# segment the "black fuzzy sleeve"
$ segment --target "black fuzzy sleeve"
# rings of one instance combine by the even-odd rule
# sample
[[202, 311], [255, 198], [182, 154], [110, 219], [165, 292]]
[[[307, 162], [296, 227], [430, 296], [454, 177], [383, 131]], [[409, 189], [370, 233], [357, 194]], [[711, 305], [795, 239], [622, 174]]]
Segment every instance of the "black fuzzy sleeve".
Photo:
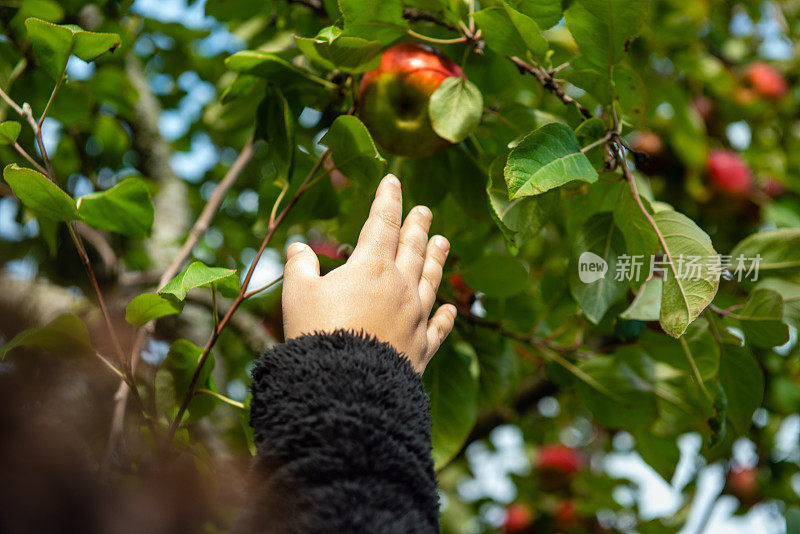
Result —
[[253, 372], [251, 418], [258, 453], [254, 470], [257, 481], [250, 500], [235, 529], [239, 533], [431, 533], [438, 532], [438, 497], [431, 453], [429, 406], [420, 377], [392, 346], [365, 335], [339, 331], [329, 334], [306, 335], [269, 350], [260, 358]]

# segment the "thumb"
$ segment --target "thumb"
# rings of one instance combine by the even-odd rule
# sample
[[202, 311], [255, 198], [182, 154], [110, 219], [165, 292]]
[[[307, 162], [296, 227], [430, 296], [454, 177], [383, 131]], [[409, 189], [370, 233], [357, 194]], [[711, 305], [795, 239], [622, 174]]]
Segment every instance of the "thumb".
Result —
[[312, 277], [319, 277], [320, 273], [320, 267], [318, 258], [311, 248], [306, 244], [299, 242], [295, 242], [288, 247], [287, 252], [287, 259], [284, 272], [285, 279], [295, 276]]

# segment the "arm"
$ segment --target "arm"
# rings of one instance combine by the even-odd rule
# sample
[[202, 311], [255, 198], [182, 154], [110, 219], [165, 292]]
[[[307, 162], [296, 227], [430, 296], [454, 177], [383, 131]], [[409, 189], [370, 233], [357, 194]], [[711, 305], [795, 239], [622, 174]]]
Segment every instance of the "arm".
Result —
[[444, 305], [429, 319], [449, 245], [441, 235], [428, 239], [432, 213], [425, 207], [415, 207], [401, 225], [402, 207], [399, 181], [391, 175], [382, 181], [355, 250], [347, 263], [321, 278], [317, 258], [308, 246], [295, 243], [287, 252], [283, 295], [284, 327], [288, 342], [264, 353], [253, 372], [251, 421], [258, 451], [254, 474], [258, 480], [250, 504], [240, 519], [238, 532], [321, 532], [418, 533], [438, 532], [438, 498], [431, 454], [430, 419], [420, 374], [454, 324], [455, 307]]

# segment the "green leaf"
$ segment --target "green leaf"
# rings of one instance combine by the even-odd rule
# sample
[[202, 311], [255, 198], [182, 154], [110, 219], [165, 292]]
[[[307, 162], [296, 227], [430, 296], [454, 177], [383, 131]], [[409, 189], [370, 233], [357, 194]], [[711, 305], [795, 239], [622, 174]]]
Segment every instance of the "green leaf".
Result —
[[[622, 234], [615, 224], [610, 213], [599, 213], [588, 219], [581, 231], [576, 237], [573, 262], [570, 277], [570, 286], [572, 294], [589, 320], [596, 324], [602, 319], [609, 307], [625, 293], [629, 282], [623, 278], [618, 280], [616, 275], [619, 256], [626, 253]], [[606, 270], [601, 275], [599, 271], [591, 271], [591, 264], [602, 265], [604, 261]]]
[[500, 157], [492, 162], [490, 169], [490, 176], [487, 189], [490, 213], [503, 234], [508, 248], [515, 255], [520, 247], [537, 235], [548, 221], [558, 202], [558, 191], [549, 192], [542, 195], [531, 197], [523, 197], [510, 201], [508, 197], [508, 192], [503, 173], [504, 162]]
[[477, 366], [474, 353], [468, 345], [446, 342], [428, 364], [423, 376], [423, 383], [430, 400], [430, 409], [432, 424], [431, 428], [433, 448], [432, 453], [436, 469], [440, 469], [450, 461], [462, 447], [474, 424], [477, 416], [478, 387]]
[[181, 301], [185, 299], [188, 291], [193, 288], [215, 286], [224, 296], [233, 297], [239, 293], [239, 282], [237, 277], [236, 270], [217, 267], [209, 267], [199, 261], [195, 261], [157, 292], [163, 295], [171, 295]]
[[464, 78], [458, 77], [447, 77], [430, 97], [428, 111], [434, 131], [443, 138], [453, 143], [459, 143], [468, 136], [474, 129], [479, 124], [483, 110], [483, 98], [481, 92], [475, 85]]
[[659, 319], [661, 303], [661, 299], [663, 282], [661, 278], [654, 277], [643, 284], [639, 290], [630, 306], [624, 312], [620, 314], [620, 318], [629, 320], [656, 321]]
[[344, 22], [345, 35], [363, 38], [369, 40], [376, 40], [382, 43], [387, 44], [404, 35], [407, 29], [408, 25], [403, 16], [403, 7], [400, 0], [339, 0], [339, 6]]
[[796, 328], [800, 328], [800, 284], [790, 282], [776, 278], [769, 278], [759, 282], [754, 289], [767, 289], [772, 290], [780, 294], [784, 302], [784, 321]]
[[281, 90], [270, 83], [267, 87], [265, 96], [258, 107], [256, 121], [256, 138], [263, 139], [267, 144], [267, 151], [266, 158], [275, 166], [277, 176], [275, 180], [276, 185], [282, 187], [288, 184], [290, 180], [294, 163], [295, 141], [294, 118], [291, 114], [291, 110]]
[[463, 272], [464, 279], [468, 286], [491, 297], [506, 298], [520, 292], [526, 287], [528, 280], [528, 273], [520, 261], [512, 257], [497, 253], [491, 253], [481, 257], [476, 261], [468, 265]]
[[0, 144], [5, 145], [5, 144], [12, 145], [16, 142], [21, 130], [21, 124], [15, 121], [5, 121], [0, 124]]
[[366, 127], [357, 117], [350, 115], [342, 115], [337, 118], [320, 141], [320, 143], [327, 146], [330, 150], [331, 157], [337, 169], [341, 171], [346, 177], [369, 189], [373, 188], [382, 176], [387, 162], [380, 154]]
[[133, 236], [149, 236], [154, 220], [154, 207], [147, 188], [142, 181], [135, 178], [127, 178], [112, 188], [103, 192], [93, 193], [80, 198], [77, 203], [78, 212], [82, 220], [87, 224], [95, 228]]
[[503, 7], [492, 7], [473, 13], [472, 16], [480, 29], [483, 37], [489, 48], [504, 56], [518, 56], [525, 59], [529, 50], [536, 57], [542, 57], [550, 46], [543, 36], [535, 20], [504, 3]]
[[584, 90], [595, 98], [601, 105], [610, 105], [614, 97], [614, 87], [607, 77], [593, 70], [585, 69], [570, 72], [565, 75], [565, 79], [575, 86]]
[[91, 32], [80, 30], [74, 30], [74, 38], [72, 54], [86, 62], [92, 62], [98, 57], [109, 51], [113, 52], [121, 43], [120, 36], [116, 34]]
[[656, 418], [657, 412], [656, 399], [651, 386], [634, 368], [628, 360], [632, 357], [623, 352], [628, 351], [636, 352], [640, 349], [633, 348], [623, 350], [613, 356], [596, 356], [579, 364], [578, 368], [605, 390], [601, 391], [584, 381], [577, 381], [576, 385], [579, 396], [596, 421], [602, 425], [612, 428], [641, 429], [649, 427]]
[[62, 76], [73, 45], [73, 31], [67, 27], [50, 23], [37, 18], [29, 18], [25, 23], [34, 50], [38, 61], [46, 72], [53, 78], [57, 80]]
[[534, 19], [542, 30], [546, 30], [558, 24], [562, 17], [562, 0], [511, 0], [510, 3], [520, 12]]
[[740, 257], [751, 259], [761, 256], [758, 266], [759, 276], [764, 275], [800, 281], [800, 229], [794, 228], [776, 230], [760, 232], [749, 236], [735, 246], [731, 253], [732, 262], [736, 266], [736, 259]]
[[[614, 220], [624, 235], [627, 254], [631, 256], [643, 256], [644, 269], [648, 269], [650, 257], [658, 250], [658, 235], [640, 208], [634, 197], [630, 192], [625, 192], [615, 206], [613, 212]], [[641, 201], [648, 213], [653, 214], [652, 208], [646, 198], [640, 197]]]
[[784, 301], [780, 294], [770, 289], [756, 289], [751, 294], [743, 309], [734, 314], [735, 318], [741, 321], [746, 340], [754, 345], [762, 347], [771, 347], [781, 345], [787, 342], [789, 338], [788, 326], [782, 322], [784, 311]]
[[737, 433], [741, 435], [745, 434], [750, 427], [754, 411], [761, 405], [764, 389], [764, 378], [762, 370], [751, 354], [741, 347], [726, 343], [722, 345], [722, 353], [719, 371], [719, 380], [727, 398], [727, 415]]
[[680, 450], [677, 443], [677, 439], [673, 436], [659, 436], [648, 430], [635, 431], [636, 450], [647, 464], [651, 467], [668, 483], [670, 483], [680, 460]]
[[800, 507], [796, 506], [791, 506], [793, 507], [788, 508], [785, 514], [786, 526], [786, 534], [800, 534]]
[[649, 0], [576, 0], [565, 13], [566, 24], [582, 54], [603, 72], [610, 72], [610, 67], [619, 62], [622, 58], [633, 38], [638, 32], [646, 17]]
[[559, 123], [549, 123], [528, 134], [509, 154], [504, 173], [511, 199], [536, 195], [561, 186], [574, 180], [581, 180], [591, 183], [597, 180], [597, 173], [581, 150], [574, 132], [566, 125]]
[[378, 56], [383, 46], [380, 41], [368, 40], [356, 37], [338, 36], [332, 39], [325, 35], [323, 30], [314, 38], [295, 37], [295, 41], [299, 49], [313, 61], [330, 70], [338, 69], [350, 73], [360, 73], [375, 68], [379, 61]]
[[74, 26], [66, 26], [54, 24], [35, 18], [30, 18], [25, 21], [28, 34], [39, 62], [47, 73], [52, 77], [57, 80], [63, 75], [69, 56], [74, 55], [85, 61], [90, 62], [106, 52], [112, 51], [118, 47], [121, 41], [119, 35], [115, 34], [88, 32]]
[[91, 344], [88, 331], [82, 320], [74, 314], [63, 314], [56, 318], [46, 325], [38, 328], [32, 328], [21, 332], [0, 348], [0, 359], [4, 358], [8, 352], [15, 348], [25, 346], [35, 346], [56, 354], [70, 355], [74, 353], [82, 354], [94, 351]]
[[126, 309], [126, 321], [136, 326], [140, 326], [152, 320], [167, 316], [176, 314], [181, 312], [185, 303], [156, 293], [144, 293], [134, 298], [128, 305]]
[[[161, 408], [174, 413], [189, 390], [189, 385], [203, 350], [185, 339], [178, 339], [171, 346], [165, 360], [157, 373], [156, 381], [162, 395], [166, 393], [170, 394], [173, 405]], [[185, 422], [190, 423], [195, 422], [212, 411], [216, 403], [214, 398], [208, 395], [194, 395], [188, 407], [188, 416]], [[217, 389], [212, 376], [212, 371], [215, 364], [213, 353], [210, 353], [199, 376], [196, 388], [203, 388], [216, 392]]]
[[[708, 235], [686, 216], [674, 211], [663, 211], [656, 213], [653, 217], [664, 242], [666, 264], [654, 267], [657, 272], [661, 272], [664, 278], [662, 296], [660, 323], [665, 332], [674, 337], [680, 337], [688, 327], [711, 302], [716, 294], [719, 284], [719, 277], [713, 270], [719, 266], [719, 258]], [[688, 262], [694, 257], [700, 265], [696, 270], [686, 263], [681, 273], [681, 256]]]
[[614, 67], [612, 78], [617, 97], [625, 118], [629, 120], [632, 124], [644, 126], [647, 116], [647, 91], [644, 83], [638, 73], [629, 66], [625, 64], [621, 64]]
[[272, 53], [252, 50], [238, 52], [225, 60], [228, 69], [241, 73], [264, 78], [280, 87], [285, 91], [293, 87], [306, 85], [310, 82], [331, 89], [336, 88], [335, 84], [317, 76], [306, 70]]
[[15, 164], [10, 164], [4, 168], [4, 178], [22, 204], [38, 215], [44, 217], [59, 221], [72, 221], [80, 218], [74, 200], [46, 177], [42, 174], [34, 170], [20, 167]]

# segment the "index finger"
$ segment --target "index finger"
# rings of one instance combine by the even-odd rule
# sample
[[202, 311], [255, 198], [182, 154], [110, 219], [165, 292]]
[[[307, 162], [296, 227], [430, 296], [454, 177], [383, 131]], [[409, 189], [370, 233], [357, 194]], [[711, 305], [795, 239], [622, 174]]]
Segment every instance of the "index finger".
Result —
[[353, 256], [365, 254], [376, 255], [394, 261], [398, 245], [402, 214], [402, 196], [400, 183], [396, 176], [389, 174], [379, 184], [368, 218], [363, 227], [359, 237], [357, 245], [353, 252]]

